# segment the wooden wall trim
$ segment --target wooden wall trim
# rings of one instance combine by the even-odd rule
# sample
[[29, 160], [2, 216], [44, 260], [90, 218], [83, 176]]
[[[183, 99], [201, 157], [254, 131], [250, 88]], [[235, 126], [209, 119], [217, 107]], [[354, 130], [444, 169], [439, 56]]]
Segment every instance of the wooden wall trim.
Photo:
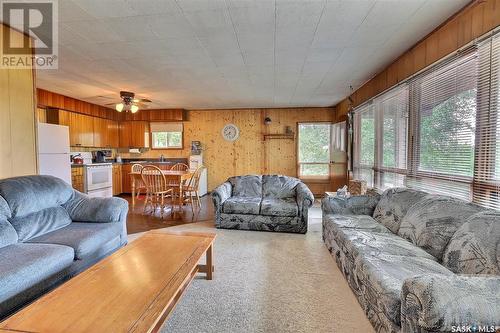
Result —
[[80, 100], [60, 94], [38, 88], [37, 91], [37, 105], [41, 108], [49, 108], [58, 109], [117, 121], [181, 121], [185, 120], [185, 109], [154, 109], [140, 110], [137, 114], [123, 113], [118, 113], [113, 108], [109, 108]]
[[[406, 79], [471, 42], [477, 38], [494, 29], [500, 25], [500, 0], [475, 0], [463, 8], [418, 42], [383, 70], [350, 95], [353, 106], [357, 106]], [[347, 114], [350, 104], [347, 97], [336, 105], [336, 122]]]

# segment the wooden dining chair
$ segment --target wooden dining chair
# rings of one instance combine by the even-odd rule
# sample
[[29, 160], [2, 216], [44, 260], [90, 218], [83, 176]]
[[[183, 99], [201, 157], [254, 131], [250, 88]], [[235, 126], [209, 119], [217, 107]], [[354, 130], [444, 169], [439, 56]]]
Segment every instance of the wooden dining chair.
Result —
[[189, 168], [189, 166], [183, 163], [177, 163], [173, 165], [170, 170], [175, 171], [187, 171]]
[[167, 207], [167, 200], [169, 197], [172, 201], [174, 197], [174, 190], [169, 186], [165, 177], [161, 170], [157, 167], [152, 165], [147, 165], [142, 168], [141, 173], [142, 180], [146, 187], [147, 191], [146, 198], [144, 206], [144, 213], [149, 205], [153, 208], [152, 213], [156, 212], [157, 208], [160, 207], [160, 216], [162, 219], [165, 208]]
[[[144, 183], [141, 179], [136, 179], [135, 184], [136, 198], [139, 198], [141, 191], [145, 194], [146, 194], [146, 187]], [[143, 165], [139, 164], [133, 164], [131, 168], [131, 172], [134, 173], [141, 173], [142, 169], [143, 169]]]
[[184, 204], [190, 204], [193, 212], [194, 212], [194, 200], [199, 208], [201, 208], [201, 201], [199, 195], [198, 189], [202, 171], [205, 167], [201, 166], [196, 169], [196, 171], [188, 178], [186, 178], [184, 182], [181, 182], [181, 202]]

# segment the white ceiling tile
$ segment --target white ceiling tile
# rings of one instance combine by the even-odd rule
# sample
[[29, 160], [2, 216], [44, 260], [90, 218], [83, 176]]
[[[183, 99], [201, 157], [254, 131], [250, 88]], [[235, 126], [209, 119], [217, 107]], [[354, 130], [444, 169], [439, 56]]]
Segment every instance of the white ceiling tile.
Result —
[[116, 96], [120, 90], [127, 89], [152, 98], [154, 107], [163, 108], [173, 107], [196, 108], [306, 106], [326, 106], [334, 104], [349, 94], [349, 86], [358, 87], [391, 61], [468, 2], [468, 0], [326, 0], [280, 0], [276, 1], [255, 0], [60, 0], [59, 70], [37, 70], [37, 83], [39, 87], [101, 104], [106, 100], [97, 96]]

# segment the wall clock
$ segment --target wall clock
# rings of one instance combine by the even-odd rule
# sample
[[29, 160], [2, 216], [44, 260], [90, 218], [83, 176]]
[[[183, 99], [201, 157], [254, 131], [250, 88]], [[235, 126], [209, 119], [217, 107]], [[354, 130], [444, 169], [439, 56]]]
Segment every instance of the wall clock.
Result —
[[221, 132], [223, 137], [226, 141], [234, 141], [238, 139], [239, 135], [239, 130], [237, 126], [233, 124], [226, 124], [223, 128]]

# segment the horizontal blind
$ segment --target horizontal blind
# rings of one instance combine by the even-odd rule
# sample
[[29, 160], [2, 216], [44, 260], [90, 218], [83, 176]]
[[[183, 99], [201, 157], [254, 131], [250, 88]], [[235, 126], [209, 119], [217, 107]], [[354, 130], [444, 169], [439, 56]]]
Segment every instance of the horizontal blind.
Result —
[[374, 185], [374, 176], [373, 169], [375, 162], [375, 116], [373, 106], [370, 102], [354, 110], [354, 137], [355, 153], [354, 177], [357, 179], [365, 180], [370, 187]]
[[467, 200], [471, 200], [471, 187], [474, 168], [477, 81], [478, 75], [476, 48], [471, 48], [423, 73], [415, 78], [411, 84], [410, 108], [412, 115], [412, 139], [413, 150], [411, 176], [407, 181], [408, 186], [425, 190], [432, 193], [447, 194]]
[[151, 122], [150, 124], [150, 128], [151, 132], [183, 132], [183, 124], [181, 123], [161, 122]]
[[392, 187], [404, 186], [407, 160], [407, 136], [408, 114], [408, 86], [405, 84], [389, 91], [374, 99], [375, 111], [377, 114], [377, 155], [375, 170], [375, 178], [377, 183], [377, 187], [381, 189]]
[[500, 95], [500, 35], [496, 35], [479, 45], [479, 57], [480, 61], [478, 87], [479, 91], [478, 98], [477, 133], [476, 137], [477, 143], [474, 178], [473, 189], [474, 187], [473, 201], [483, 206], [491, 208], [500, 209]]

